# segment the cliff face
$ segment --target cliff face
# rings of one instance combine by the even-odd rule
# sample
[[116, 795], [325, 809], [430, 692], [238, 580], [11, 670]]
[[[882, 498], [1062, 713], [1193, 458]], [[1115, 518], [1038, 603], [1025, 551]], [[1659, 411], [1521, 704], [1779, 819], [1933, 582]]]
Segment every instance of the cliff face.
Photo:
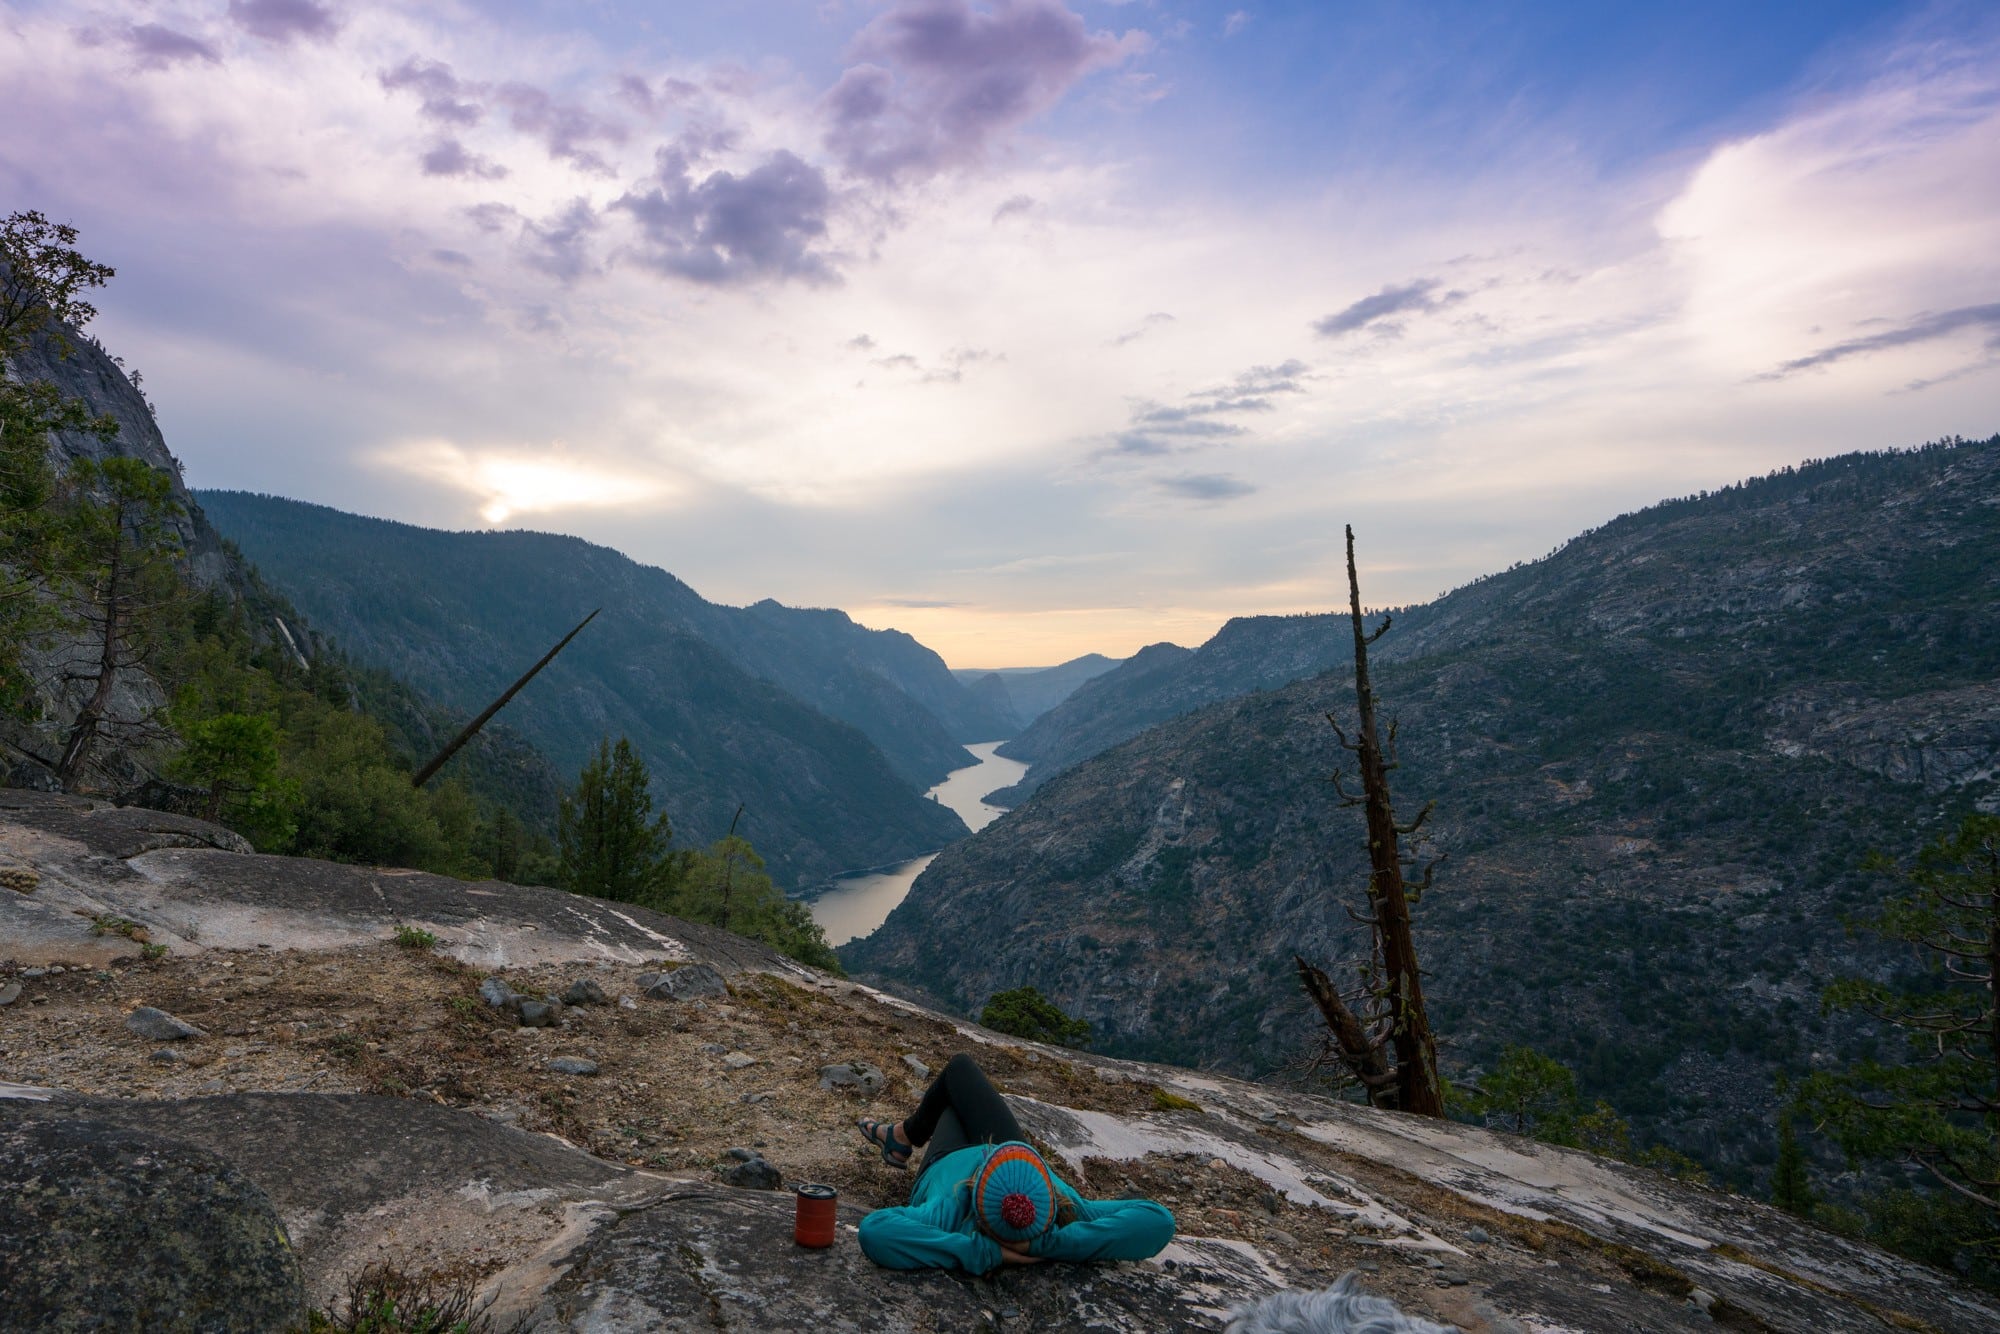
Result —
[[93, 414], [109, 414], [118, 424], [117, 436], [108, 441], [82, 432], [55, 432], [50, 439], [50, 457], [59, 471], [66, 471], [77, 458], [133, 457], [168, 473], [182, 513], [172, 525], [186, 552], [191, 575], [200, 587], [240, 587], [242, 574], [182, 480], [180, 463], [170, 452], [142, 392], [94, 339], [69, 333], [70, 355], [61, 357], [45, 337], [37, 339], [7, 364], [12, 376], [25, 382], [46, 381], [54, 384], [68, 397], [83, 401]]
[[[1450, 855], [1417, 911], [1418, 939], [1448, 1066], [1462, 1072], [1521, 1042], [1564, 1059], [1639, 1126], [1747, 1182], [1769, 1133], [1772, 1075], [1855, 1050], [1856, 1034], [1818, 1018], [1818, 992], [1837, 970], [1887, 965], [1841, 926], [1884, 890], [1858, 869], [1869, 848], [1908, 854], [1955, 810], [2000, 808], [2000, 440], [1919, 454], [1841, 460], [1616, 521], [1541, 562], [1482, 582], [1413, 613], [1381, 642], [1377, 685], [1385, 714], [1400, 718], [1403, 767], [1393, 776], [1405, 814], [1435, 797], [1435, 849]], [[1312, 1031], [1290, 964], [1294, 950], [1324, 964], [1356, 956], [1363, 942], [1341, 905], [1358, 903], [1367, 872], [1359, 812], [1341, 809], [1325, 776], [1344, 761], [1323, 713], [1352, 716], [1351, 673], [1335, 672], [1210, 707], [1156, 727], [1051, 779], [1026, 805], [937, 858], [880, 932], [841, 951], [854, 971], [973, 1012], [994, 991], [1030, 982], [1097, 1027], [1105, 1050], [1257, 1074], [1283, 1062]]]
[[604, 736], [628, 736], [654, 775], [653, 793], [683, 841], [704, 843], [723, 836], [740, 803], [746, 810], [741, 828], [788, 889], [930, 851], [965, 833], [957, 815], [919, 792], [971, 758], [927, 711], [872, 662], [883, 641], [838, 613], [716, 607], [670, 574], [573, 538], [527, 532], [445, 533], [270, 497], [216, 491], [202, 497], [221, 525], [267, 578], [346, 651], [468, 714], [486, 704], [593, 606], [605, 611], [506, 711], [506, 722], [572, 775]]

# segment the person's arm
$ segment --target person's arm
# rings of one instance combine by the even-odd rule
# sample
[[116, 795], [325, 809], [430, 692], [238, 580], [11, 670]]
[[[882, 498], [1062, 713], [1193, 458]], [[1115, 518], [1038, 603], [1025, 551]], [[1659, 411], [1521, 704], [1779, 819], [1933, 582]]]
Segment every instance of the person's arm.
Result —
[[983, 1275], [1002, 1265], [1003, 1258], [997, 1243], [976, 1230], [960, 1208], [955, 1193], [923, 1205], [877, 1209], [864, 1216], [859, 1226], [859, 1240], [864, 1253], [880, 1266], [897, 1269], [958, 1268], [975, 1275]]
[[1104, 1260], [1143, 1260], [1161, 1252], [1172, 1238], [1176, 1227], [1168, 1209], [1150, 1200], [1088, 1201], [1066, 1190], [1078, 1206], [1079, 1218], [1074, 1222], [1051, 1230], [1027, 1247], [1030, 1254], [1041, 1258], [1077, 1262]]

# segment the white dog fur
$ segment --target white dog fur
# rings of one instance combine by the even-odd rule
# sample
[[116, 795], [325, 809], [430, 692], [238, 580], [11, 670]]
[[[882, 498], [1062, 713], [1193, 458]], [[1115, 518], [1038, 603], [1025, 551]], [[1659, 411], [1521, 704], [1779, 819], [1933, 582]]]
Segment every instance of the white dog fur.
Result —
[[1348, 1272], [1330, 1288], [1315, 1292], [1282, 1292], [1233, 1308], [1224, 1334], [1458, 1334], [1452, 1327], [1405, 1315], [1387, 1300], [1361, 1291], [1359, 1272]]

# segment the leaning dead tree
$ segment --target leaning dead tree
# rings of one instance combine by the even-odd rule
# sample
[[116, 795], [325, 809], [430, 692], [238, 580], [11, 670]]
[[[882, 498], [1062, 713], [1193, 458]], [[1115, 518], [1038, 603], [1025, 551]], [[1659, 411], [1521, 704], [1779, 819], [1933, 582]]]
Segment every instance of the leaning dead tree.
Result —
[[525, 673], [478, 715], [436, 755], [412, 776], [412, 785], [420, 789], [462, 747], [503, 707], [545, 667], [598, 615], [601, 608], [592, 611]]
[[1414, 882], [1405, 877], [1434, 804], [1427, 803], [1412, 821], [1399, 823], [1392, 804], [1388, 774], [1398, 766], [1394, 719], [1385, 738], [1379, 733], [1366, 649], [1391, 628], [1387, 614], [1373, 632], [1364, 631], [1351, 525], [1346, 530], [1346, 554], [1354, 648], [1358, 725], [1352, 740], [1331, 712], [1327, 716], [1344, 748], [1354, 755], [1363, 790], [1356, 795], [1346, 785], [1343, 772], [1332, 777], [1343, 806], [1365, 808], [1370, 861], [1367, 914], [1348, 913], [1371, 930], [1371, 955], [1362, 965], [1357, 1009], [1322, 969], [1295, 955], [1302, 982], [1326, 1024], [1325, 1044], [1333, 1057], [1361, 1084], [1371, 1104], [1429, 1116], [1444, 1116], [1435, 1041], [1426, 1012], [1420, 968], [1412, 932], [1411, 908], [1430, 885], [1439, 858], [1429, 862]]

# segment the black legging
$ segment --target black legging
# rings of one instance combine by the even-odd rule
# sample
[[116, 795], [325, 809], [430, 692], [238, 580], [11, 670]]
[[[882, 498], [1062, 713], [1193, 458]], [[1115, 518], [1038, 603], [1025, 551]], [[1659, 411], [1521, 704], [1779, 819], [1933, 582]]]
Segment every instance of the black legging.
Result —
[[950, 1153], [975, 1144], [1025, 1141], [1025, 1134], [1005, 1100], [970, 1056], [962, 1053], [952, 1057], [929, 1086], [918, 1107], [903, 1123], [904, 1136], [913, 1147], [926, 1148], [917, 1175]]

